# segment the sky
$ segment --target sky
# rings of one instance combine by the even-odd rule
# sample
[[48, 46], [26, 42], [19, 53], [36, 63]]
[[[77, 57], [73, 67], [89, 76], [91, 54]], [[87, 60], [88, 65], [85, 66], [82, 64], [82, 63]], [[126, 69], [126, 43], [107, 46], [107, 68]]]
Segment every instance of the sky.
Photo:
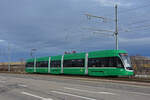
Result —
[[[116, 3], [118, 6], [118, 19], [119, 41], [119, 49], [128, 51], [129, 55], [135, 55], [150, 56], [150, 36], [149, 32], [150, 24], [150, 12], [149, 14], [150, 6], [150, 0], [0, 0], [0, 62], [8, 62], [8, 57], [10, 54], [10, 61], [19, 61], [23, 59], [31, 58], [31, 52], [33, 52], [33, 56], [36, 57], [62, 55], [65, 51], [72, 52], [70, 51], [83, 52], [87, 52], [101, 50], [115, 49], [115, 41], [114, 36], [111, 36], [115, 30], [115, 24], [114, 7]], [[99, 18], [87, 17], [86, 14], [92, 14], [90, 15], [100, 16], [104, 18], [104, 20]], [[36, 49], [36, 51], [32, 51], [32, 49]]]

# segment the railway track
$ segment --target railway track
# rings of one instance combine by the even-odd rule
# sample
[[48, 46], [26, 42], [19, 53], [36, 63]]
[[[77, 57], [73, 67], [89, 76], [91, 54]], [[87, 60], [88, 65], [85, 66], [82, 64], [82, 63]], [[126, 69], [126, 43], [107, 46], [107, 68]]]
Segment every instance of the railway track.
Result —
[[135, 82], [139, 82], [150, 83], [150, 78], [137, 78], [133, 76], [134, 77], [100, 77], [90, 76], [76, 75], [61, 75], [47, 74], [29, 74], [31, 75], [35, 75], [50, 76], [55, 77], [70, 78], [82, 79], [87, 80], [85, 79], [90, 80], [110, 80], [114, 81], [112, 80], [117, 81], [126, 81]]

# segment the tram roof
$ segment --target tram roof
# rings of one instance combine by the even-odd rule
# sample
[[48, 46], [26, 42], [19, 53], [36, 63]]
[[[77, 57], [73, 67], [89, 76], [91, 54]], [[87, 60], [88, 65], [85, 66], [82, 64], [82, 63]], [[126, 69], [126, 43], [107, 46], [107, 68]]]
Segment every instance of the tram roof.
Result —
[[[91, 58], [105, 57], [109, 57], [118, 56], [119, 53], [128, 53], [124, 50], [98, 50], [100, 51], [96, 51], [88, 52], [88, 57]], [[85, 59], [85, 54], [87, 53], [73, 53], [71, 54], [64, 54], [64, 60], [75, 59]], [[62, 56], [63, 55], [60, 55], [56, 56], [51, 56], [51, 60], [61, 60]], [[49, 58], [49, 56], [45, 57], [40, 57], [35, 60], [39, 61], [47, 61]], [[25, 60], [28, 62], [33, 62], [34, 60], [34, 58], [30, 59]]]

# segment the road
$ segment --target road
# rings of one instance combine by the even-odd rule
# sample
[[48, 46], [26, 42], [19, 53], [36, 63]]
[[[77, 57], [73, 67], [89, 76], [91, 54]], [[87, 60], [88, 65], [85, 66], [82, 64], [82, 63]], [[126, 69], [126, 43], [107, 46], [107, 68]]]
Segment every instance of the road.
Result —
[[102, 80], [96, 81], [98, 80], [93, 81], [86, 79], [79, 79], [74, 77], [70, 77], [66, 78], [64, 76], [38, 75], [15, 74], [12, 74], [0, 73], [0, 100], [150, 100], [150, 88], [149, 86], [131, 85], [127, 84], [115, 83], [108, 81], [100, 81]]

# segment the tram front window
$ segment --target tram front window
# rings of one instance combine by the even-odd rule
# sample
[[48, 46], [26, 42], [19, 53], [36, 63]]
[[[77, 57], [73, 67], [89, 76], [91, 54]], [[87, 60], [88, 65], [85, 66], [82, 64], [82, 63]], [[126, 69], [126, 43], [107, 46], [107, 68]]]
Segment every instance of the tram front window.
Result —
[[121, 57], [124, 64], [125, 68], [129, 70], [133, 70], [132, 67], [130, 59], [128, 55], [129, 54], [120, 54]]

